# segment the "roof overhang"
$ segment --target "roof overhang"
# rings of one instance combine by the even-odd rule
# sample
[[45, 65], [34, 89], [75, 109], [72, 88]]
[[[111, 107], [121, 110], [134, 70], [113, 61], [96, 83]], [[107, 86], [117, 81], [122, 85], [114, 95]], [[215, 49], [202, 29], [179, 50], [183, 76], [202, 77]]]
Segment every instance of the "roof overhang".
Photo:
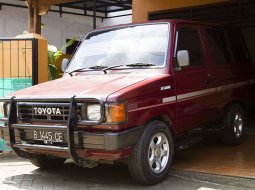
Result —
[[[31, 5], [32, 6], [36, 6], [43, 10], [47, 9], [50, 11], [58, 12], [62, 14], [66, 13], [71, 15], [72, 11], [68, 11], [64, 10], [66, 8], [75, 10], [73, 13], [76, 14], [78, 13], [76, 11], [80, 11], [79, 15], [87, 16], [91, 16], [88, 12], [93, 11], [91, 12], [96, 12], [96, 14], [102, 18], [108, 18], [108, 14], [110, 13], [122, 11], [132, 10], [132, 0], [36, 0], [38, 1], [32, 0], [19, 0], [22, 1], [26, 1], [26, 3]], [[58, 10], [54, 9], [50, 9], [51, 6], [56, 6], [60, 8]], [[46, 12], [44, 11], [40, 14], [42, 15]], [[121, 16], [125, 16], [125, 14], [123, 15], [119, 15]]]

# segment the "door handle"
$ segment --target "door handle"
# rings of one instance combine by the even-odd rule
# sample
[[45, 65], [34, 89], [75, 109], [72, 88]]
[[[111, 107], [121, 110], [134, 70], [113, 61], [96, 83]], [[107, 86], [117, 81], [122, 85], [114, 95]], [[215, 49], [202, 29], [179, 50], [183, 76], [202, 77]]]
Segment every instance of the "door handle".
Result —
[[207, 85], [211, 83], [211, 77], [210, 79], [211, 76], [208, 72], [207, 76], [207, 80], [206, 78], [203, 83], [205, 84], [203, 85]]
[[209, 79], [205, 79], [204, 81], [204, 85], [206, 85], [210, 84], [211, 80]]

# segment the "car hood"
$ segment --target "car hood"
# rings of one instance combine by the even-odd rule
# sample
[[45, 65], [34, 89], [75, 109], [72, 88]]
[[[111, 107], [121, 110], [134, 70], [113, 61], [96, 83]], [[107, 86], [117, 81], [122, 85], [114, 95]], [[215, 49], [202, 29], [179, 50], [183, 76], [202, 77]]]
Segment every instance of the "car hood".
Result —
[[102, 74], [93, 74], [79, 75], [71, 77], [72, 76], [66, 76], [59, 79], [47, 82], [24, 89], [16, 92], [10, 95], [20, 98], [67, 98], [75, 96], [80, 97], [90, 97], [101, 98], [104, 100], [113, 93], [126, 87], [134, 84], [157, 76], [162, 73], [143, 73], [133, 72], [131, 73]]

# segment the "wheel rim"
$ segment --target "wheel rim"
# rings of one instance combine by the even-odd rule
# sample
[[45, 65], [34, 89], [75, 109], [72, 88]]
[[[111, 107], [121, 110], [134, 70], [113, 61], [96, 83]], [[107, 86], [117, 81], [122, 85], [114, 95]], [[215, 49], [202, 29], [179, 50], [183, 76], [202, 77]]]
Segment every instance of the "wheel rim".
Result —
[[148, 155], [148, 159], [151, 170], [156, 173], [159, 173], [163, 171], [167, 165], [169, 159], [169, 155], [170, 149], [168, 140], [165, 134], [163, 133], [156, 133], [151, 139], [149, 146]]
[[235, 136], [239, 138], [242, 134], [243, 130], [243, 119], [241, 113], [237, 113], [234, 118], [233, 126], [234, 130], [234, 132]]

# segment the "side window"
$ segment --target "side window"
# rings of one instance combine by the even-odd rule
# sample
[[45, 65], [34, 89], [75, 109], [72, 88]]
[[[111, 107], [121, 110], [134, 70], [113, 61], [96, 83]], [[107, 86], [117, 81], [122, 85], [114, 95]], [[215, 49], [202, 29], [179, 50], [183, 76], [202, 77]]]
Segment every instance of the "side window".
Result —
[[228, 37], [232, 51], [233, 51], [233, 55], [235, 60], [235, 62], [246, 62], [250, 60], [248, 52], [247, 51], [249, 50], [246, 50], [245, 43], [240, 32], [235, 30], [233, 31], [228, 31]]
[[198, 30], [194, 27], [190, 27], [182, 26], [184, 27], [179, 27], [177, 34], [177, 36], [175, 56], [179, 50], [188, 50], [190, 58], [190, 66], [198, 66], [203, 65], [205, 64], [204, 57], [201, 44], [200, 38], [198, 32]]
[[231, 61], [231, 57], [225, 37], [224, 30], [210, 29], [206, 29], [205, 32], [206, 37], [209, 49], [212, 56], [212, 59], [215, 64], [222, 64], [227, 63]]

